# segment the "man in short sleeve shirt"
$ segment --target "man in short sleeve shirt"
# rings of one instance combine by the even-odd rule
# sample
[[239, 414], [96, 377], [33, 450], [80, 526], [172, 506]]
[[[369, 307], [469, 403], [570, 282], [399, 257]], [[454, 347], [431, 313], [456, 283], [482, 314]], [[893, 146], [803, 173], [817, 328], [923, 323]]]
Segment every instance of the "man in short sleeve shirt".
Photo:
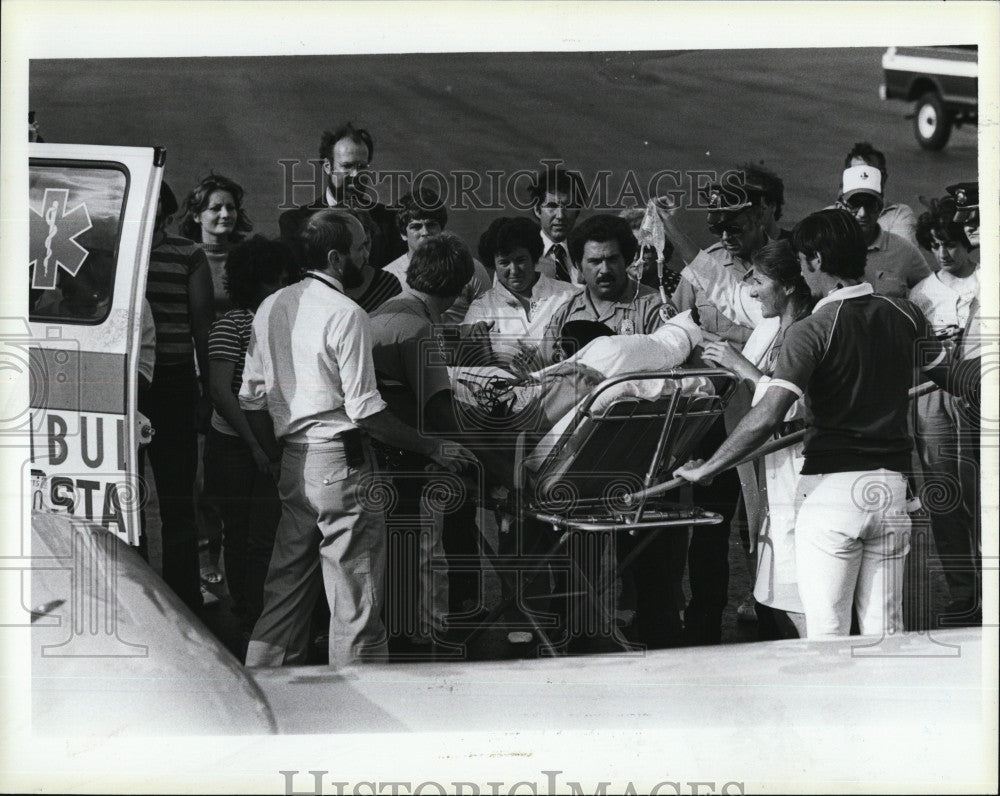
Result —
[[628, 266], [634, 261], [638, 247], [628, 222], [616, 216], [595, 214], [574, 229], [569, 241], [570, 255], [579, 268], [585, 285], [583, 290], [576, 293], [554, 313], [545, 334], [541, 356], [547, 365], [556, 360], [555, 343], [559, 340], [563, 326], [570, 321], [579, 320], [597, 321], [605, 325], [616, 334], [651, 334], [677, 312], [672, 303], [664, 302], [657, 291], [634, 280], [628, 273]]
[[908, 469], [913, 444], [906, 425], [914, 365], [943, 386], [947, 380], [944, 351], [917, 308], [908, 301], [878, 296], [863, 279], [867, 244], [859, 224], [844, 210], [824, 210], [803, 220], [793, 231], [793, 243], [803, 263], [803, 275], [819, 301], [812, 315], [789, 328], [776, 368], [762, 397], [707, 463], [691, 462], [676, 473], [693, 482], [709, 480], [763, 443], [795, 400], [804, 394], [815, 421], [806, 439], [795, 532], [798, 580], [810, 638], [849, 635], [852, 606], [856, 609], [862, 634], [883, 634], [902, 630], [902, 567], [909, 548], [910, 521], [906, 511], [906, 481], [902, 473]]
[[383, 597], [386, 538], [383, 512], [362, 498], [373, 475], [373, 458], [366, 433], [389, 444], [420, 451], [445, 468], [456, 469], [473, 460], [462, 447], [447, 455], [440, 440], [427, 440], [392, 416], [378, 392], [371, 353], [372, 333], [368, 315], [342, 291], [359, 284], [369, 244], [365, 229], [357, 219], [334, 209], [312, 214], [299, 234], [308, 275], [300, 282], [276, 292], [262, 302], [254, 319], [239, 398], [253, 431], [272, 459], [281, 458], [279, 483], [282, 511], [265, 587], [264, 608], [251, 636], [246, 659], [247, 666], [273, 666], [305, 663], [309, 645], [309, 624], [312, 607], [324, 587], [330, 608], [329, 663], [338, 667], [362, 660], [385, 660], [386, 636], [380, 616]]
[[867, 255], [864, 279], [873, 285], [875, 293], [904, 299], [911, 288], [930, 275], [931, 271], [920, 251], [909, 241], [881, 227], [879, 221], [883, 203], [881, 173], [877, 168], [863, 165], [846, 168], [842, 176], [842, 188], [838, 206], [854, 215], [862, 229], [867, 244]]
[[708, 223], [710, 231], [720, 238], [719, 242], [698, 253], [682, 272], [680, 281], [672, 297], [678, 311], [697, 309], [702, 329], [731, 342], [741, 348], [753, 330], [763, 319], [759, 301], [751, 296], [749, 287], [743, 281], [750, 269], [752, 257], [769, 239], [766, 233], [763, 188], [748, 180], [712, 185], [708, 192]]
[[[402, 636], [418, 644], [441, 638], [449, 611], [462, 614], [479, 607], [478, 575], [459, 569], [463, 559], [467, 571], [470, 560], [478, 560], [478, 533], [475, 503], [467, 498], [439, 511], [421, 497], [430, 482], [425, 472], [427, 457], [383, 449], [384, 463], [392, 477], [397, 499], [387, 518], [392, 541], [391, 556], [402, 550], [398, 560], [390, 557], [387, 620], [391, 653], [412, 655], [414, 651], [402, 649]], [[400, 295], [385, 302], [371, 315], [374, 334], [373, 357], [379, 388], [391, 411], [404, 423], [440, 434], [457, 430], [452, 407], [452, 387], [445, 358], [435, 337], [442, 327], [443, 317], [473, 275], [473, 259], [468, 249], [456, 236], [442, 232], [417, 245], [408, 265], [408, 285]], [[412, 557], [407, 557], [416, 540], [416, 579]], [[450, 560], [447, 568], [434, 563], [443, 559]], [[415, 582], [416, 590], [406, 588]]]

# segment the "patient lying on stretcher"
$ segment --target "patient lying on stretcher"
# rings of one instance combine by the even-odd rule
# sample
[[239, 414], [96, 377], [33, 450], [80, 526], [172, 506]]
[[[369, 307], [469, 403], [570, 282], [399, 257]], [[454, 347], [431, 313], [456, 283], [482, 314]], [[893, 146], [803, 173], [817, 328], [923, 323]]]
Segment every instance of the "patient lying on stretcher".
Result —
[[[527, 432], [527, 445], [535, 450], [532, 459], [551, 448], [562, 429], [572, 420], [574, 408], [601, 382], [620, 375], [662, 372], [680, 367], [702, 341], [702, 333], [688, 311], [671, 319], [652, 334], [601, 336], [588, 342], [577, 351], [556, 364], [531, 372], [504, 376], [490, 375], [492, 398], [508, 400], [509, 411], [504, 420], [503, 429], [508, 432]], [[660, 396], [666, 386], [663, 379], [624, 380], [602, 392], [592, 408], [598, 412], [617, 398], [629, 396], [652, 400]], [[508, 487], [512, 481], [512, 468], [508, 466], [496, 467], [497, 456], [482, 456], [492, 476]], [[455, 391], [460, 400], [475, 400], [478, 394], [475, 382], [458, 379], [470, 388], [466, 392]], [[502, 457], [505, 463], [510, 466], [509, 457]]]

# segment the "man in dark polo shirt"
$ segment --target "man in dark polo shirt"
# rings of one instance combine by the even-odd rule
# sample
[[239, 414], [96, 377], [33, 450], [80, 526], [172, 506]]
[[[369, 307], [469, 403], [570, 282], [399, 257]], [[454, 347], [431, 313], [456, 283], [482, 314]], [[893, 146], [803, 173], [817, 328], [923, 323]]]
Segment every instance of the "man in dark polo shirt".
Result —
[[[480, 607], [478, 574], [468, 571], [470, 560], [478, 560], [478, 532], [474, 504], [452, 477], [435, 491], [451, 493], [443, 500], [433, 500], [425, 490], [432, 482], [425, 472], [427, 457], [381, 446], [379, 455], [392, 478], [396, 499], [386, 518], [391, 541], [387, 584], [386, 623], [392, 656], [398, 657], [420, 656], [411, 646], [442, 640], [449, 617], [472, 613]], [[473, 258], [467, 246], [451, 233], [439, 233], [418, 244], [409, 260], [403, 292], [380, 305], [371, 315], [374, 342], [372, 352], [379, 391], [394, 415], [407, 424], [437, 433], [458, 431], [452, 405], [452, 387], [443, 352], [437, 355], [435, 339], [442, 326], [444, 316], [473, 276]], [[448, 570], [432, 562], [443, 558], [451, 562]], [[455, 569], [464, 562], [465, 572]]]
[[945, 353], [918, 309], [910, 301], [877, 295], [864, 279], [867, 242], [860, 226], [848, 212], [825, 209], [802, 220], [793, 231], [793, 243], [802, 263], [803, 276], [819, 301], [811, 315], [789, 327], [772, 379], [760, 382], [755, 405], [707, 462], [691, 461], [675, 474], [693, 482], [704, 482], [737, 462], [766, 441], [796, 399], [804, 395], [815, 420], [805, 443], [805, 460], [797, 494], [796, 545], [798, 580], [810, 638], [849, 635], [852, 605], [856, 608], [862, 635], [902, 631], [902, 568], [909, 547], [910, 521], [906, 511], [906, 479], [913, 442], [907, 429], [908, 389], [914, 384], [913, 366], [943, 386], [948, 376]]

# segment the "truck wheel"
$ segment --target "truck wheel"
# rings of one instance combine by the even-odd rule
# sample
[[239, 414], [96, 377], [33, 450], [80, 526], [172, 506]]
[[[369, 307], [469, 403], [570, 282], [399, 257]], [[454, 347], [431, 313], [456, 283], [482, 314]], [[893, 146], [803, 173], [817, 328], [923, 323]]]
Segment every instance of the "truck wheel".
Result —
[[921, 147], [930, 150], [940, 150], [946, 145], [949, 139], [952, 127], [952, 116], [936, 92], [926, 92], [917, 101], [913, 124], [914, 134]]

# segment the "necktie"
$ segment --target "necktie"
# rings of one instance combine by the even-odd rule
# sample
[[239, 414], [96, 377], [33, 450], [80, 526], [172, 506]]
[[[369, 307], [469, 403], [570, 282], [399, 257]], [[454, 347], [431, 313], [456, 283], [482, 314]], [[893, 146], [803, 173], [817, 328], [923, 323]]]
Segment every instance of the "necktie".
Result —
[[554, 244], [549, 251], [550, 258], [555, 262], [556, 266], [555, 278], [561, 281], [571, 283], [572, 279], [568, 265], [566, 253], [563, 247], [558, 244]]

